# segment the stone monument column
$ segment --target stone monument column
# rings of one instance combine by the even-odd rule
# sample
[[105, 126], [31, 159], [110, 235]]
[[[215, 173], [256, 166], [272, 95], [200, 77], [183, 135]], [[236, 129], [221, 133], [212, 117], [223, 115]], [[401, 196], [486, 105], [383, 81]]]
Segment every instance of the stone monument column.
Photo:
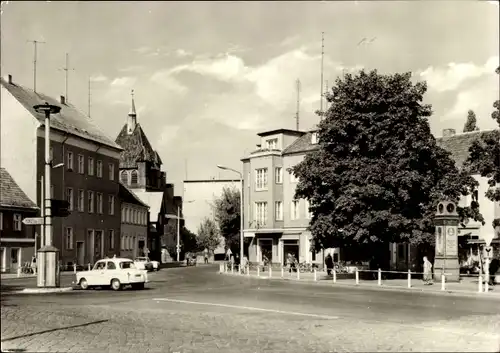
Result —
[[436, 229], [435, 254], [435, 258], [433, 266], [435, 281], [441, 281], [441, 275], [445, 273], [447, 282], [458, 282], [460, 279], [460, 269], [458, 255], [458, 234], [459, 216], [457, 212], [457, 208], [455, 203], [450, 201], [443, 201], [438, 204], [434, 221]]

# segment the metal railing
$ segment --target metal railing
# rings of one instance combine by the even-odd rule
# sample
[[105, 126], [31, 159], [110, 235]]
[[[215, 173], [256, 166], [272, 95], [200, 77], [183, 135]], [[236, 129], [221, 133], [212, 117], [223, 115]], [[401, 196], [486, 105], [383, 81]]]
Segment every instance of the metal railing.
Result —
[[[219, 264], [219, 273], [231, 274], [249, 276], [254, 276], [262, 278], [290, 279], [303, 280], [309, 279], [315, 282], [324, 281], [329, 281], [334, 284], [340, 281], [358, 285], [362, 282], [376, 281], [378, 286], [382, 286], [395, 280], [404, 280], [406, 288], [416, 288], [417, 281], [422, 282], [425, 273], [408, 270], [409, 271], [371, 270], [359, 269], [355, 267], [352, 272], [347, 272], [343, 270], [339, 271], [334, 267], [331, 271], [331, 275], [325, 275], [326, 269], [321, 267], [313, 268], [312, 271], [304, 271], [299, 267], [292, 267], [252, 264], [242, 267], [239, 265], [225, 262]], [[434, 279], [438, 276], [441, 291], [446, 291], [449, 281], [446, 279], [453, 275], [450, 273], [444, 273], [439, 270], [431, 274], [431, 279], [426, 283], [434, 284]], [[477, 278], [477, 293], [488, 292], [488, 279], [484, 275], [464, 275], [460, 274], [460, 278], [466, 277], [471, 278]]]

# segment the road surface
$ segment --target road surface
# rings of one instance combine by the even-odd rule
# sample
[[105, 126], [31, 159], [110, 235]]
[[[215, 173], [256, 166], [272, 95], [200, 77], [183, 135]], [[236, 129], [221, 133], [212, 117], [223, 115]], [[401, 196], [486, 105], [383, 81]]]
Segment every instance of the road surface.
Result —
[[12, 294], [13, 288], [34, 284], [34, 279], [2, 280], [1, 340], [3, 349], [44, 352], [85, 352], [96, 351], [119, 352], [228, 352], [296, 352], [413, 351], [500, 352], [500, 306], [498, 300], [419, 293], [381, 291], [358, 288], [324, 286], [221, 275], [216, 273], [217, 267], [210, 266], [166, 269], [150, 275], [151, 282], [145, 291], [124, 290], [116, 293], [108, 290], [77, 291], [47, 295]]

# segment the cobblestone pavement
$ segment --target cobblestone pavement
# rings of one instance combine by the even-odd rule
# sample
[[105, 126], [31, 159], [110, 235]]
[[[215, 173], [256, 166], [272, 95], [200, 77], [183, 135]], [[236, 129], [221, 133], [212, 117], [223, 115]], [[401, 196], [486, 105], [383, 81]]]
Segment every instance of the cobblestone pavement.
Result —
[[320, 286], [294, 285], [287, 283], [264, 283], [257, 279], [216, 275], [213, 268], [175, 269], [152, 275], [149, 290], [112, 292], [108, 291], [76, 291], [72, 293], [39, 296], [2, 293], [1, 330], [2, 348], [42, 352], [90, 352], [96, 351], [119, 352], [289, 352], [394, 351], [462, 351], [495, 352], [500, 348], [500, 308], [490, 306], [493, 302], [447, 297], [427, 297], [423, 294], [405, 293], [384, 293], [354, 289], [338, 289], [334, 291]]

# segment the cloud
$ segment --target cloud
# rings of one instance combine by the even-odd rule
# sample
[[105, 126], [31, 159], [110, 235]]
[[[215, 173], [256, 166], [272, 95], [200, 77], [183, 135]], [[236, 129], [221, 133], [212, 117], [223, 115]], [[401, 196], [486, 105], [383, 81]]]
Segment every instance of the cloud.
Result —
[[193, 54], [193, 53], [180, 48], [175, 51], [175, 55], [179, 57], [185, 57], [192, 56]]
[[420, 77], [427, 81], [429, 88], [441, 92], [450, 91], [455, 90], [461, 86], [465, 81], [493, 73], [499, 62], [499, 57], [495, 56], [488, 59], [485, 64], [479, 66], [473, 63], [450, 63], [445, 67], [438, 67], [436, 68], [431, 66], [419, 73]]
[[150, 52], [151, 50], [151, 48], [147, 46], [144, 46], [137, 48], [133, 50], [135, 52], [141, 54], [145, 54]]
[[110, 85], [112, 86], [119, 87], [131, 86], [135, 84], [136, 80], [136, 78], [132, 77], [119, 77], [121, 78], [116, 78], [112, 81]]
[[151, 76], [150, 80], [160, 85], [170, 91], [179, 94], [185, 94], [189, 89], [181, 83], [174, 77], [172, 75], [169, 71], [165, 72], [166, 71], [158, 71]]
[[141, 65], [133, 65], [131, 66], [126, 67], [122, 68], [119, 68], [118, 71], [123, 72], [136, 72], [141, 70], [145, 67]]
[[92, 82], [103, 82], [108, 81], [108, 78], [105, 76], [101, 74], [97, 74], [99, 75], [91, 76], [90, 79]]
[[157, 141], [158, 141], [159, 149], [161, 149], [167, 146], [168, 145], [176, 138], [180, 128], [178, 125], [164, 125]]
[[242, 59], [233, 55], [226, 54], [221, 57], [202, 59], [198, 59], [188, 64], [180, 65], [172, 69], [168, 70], [169, 74], [177, 74], [183, 72], [193, 72], [204, 76], [208, 76], [222, 81], [241, 80], [247, 69]]

